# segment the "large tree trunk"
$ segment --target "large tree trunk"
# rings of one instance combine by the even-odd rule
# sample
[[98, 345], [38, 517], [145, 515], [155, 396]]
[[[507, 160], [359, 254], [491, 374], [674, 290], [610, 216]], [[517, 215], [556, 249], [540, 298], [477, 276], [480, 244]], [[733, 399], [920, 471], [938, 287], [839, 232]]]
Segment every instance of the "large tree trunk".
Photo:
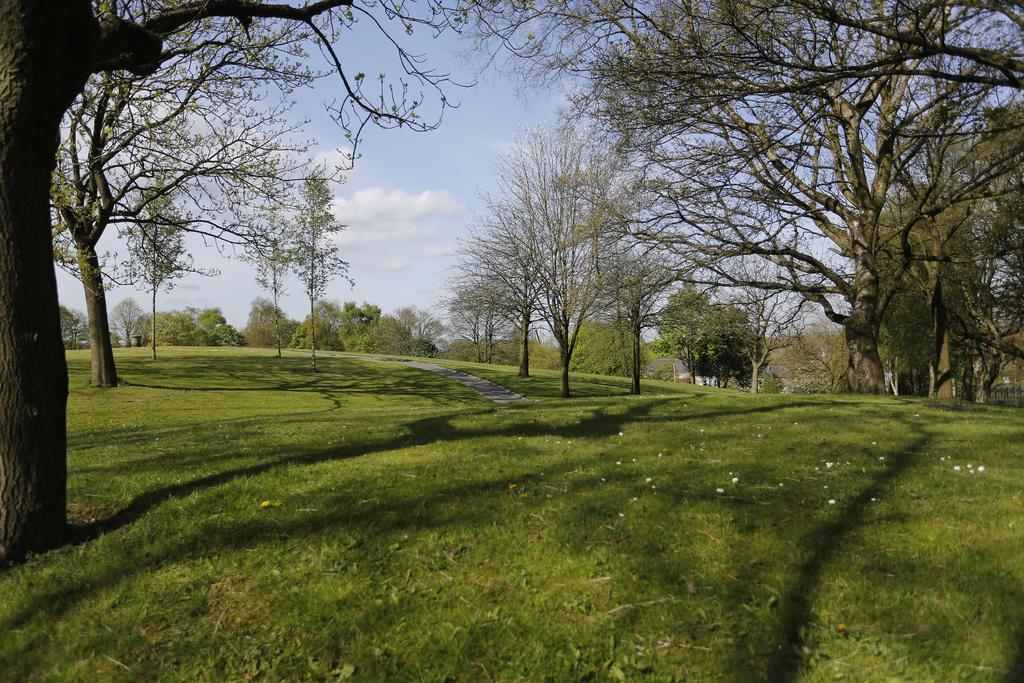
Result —
[[947, 320], [947, 309], [943, 296], [942, 280], [936, 265], [930, 276], [930, 293], [929, 300], [932, 322], [933, 344], [932, 366], [934, 370], [934, 380], [932, 388], [932, 397], [940, 399], [953, 399], [953, 378], [950, 353], [950, 332]]
[[523, 315], [521, 321], [520, 355], [519, 360], [518, 377], [524, 378], [529, 377], [529, 345], [530, 319], [529, 315]]
[[91, 385], [98, 387], [115, 387], [118, 383], [118, 379], [113, 354], [103, 278], [95, 247], [87, 242], [81, 242], [76, 239], [76, 249], [83, 286], [89, 323], [90, 352], [91, 360]]
[[853, 285], [854, 295], [850, 313], [844, 324], [845, 339], [848, 350], [848, 382], [850, 390], [857, 393], [874, 394], [884, 393], [884, 368], [878, 350], [877, 341], [880, 322], [878, 314], [879, 284], [873, 257], [865, 248], [857, 248], [855, 255], [855, 273]]
[[990, 403], [992, 395], [992, 388], [996, 381], [1003, 364], [1003, 360], [1001, 354], [993, 352], [987, 357], [982, 357], [982, 371], [980, 384], [976, 399], [978, 403]]
[[87, 1], [43, 2], [36, 0], [0, 0], [0, 564], [20, 560], [27, 552], [45, 550], [64, 541], [66, 525], [66, 420], [67, 375], [60, 329], [49, 217], [49, 190], [62, 114], [87, 79], [98, 31]]
[[567, 348], [564, 344], [560, 344], [560, 369], [561, 373], [560, 384], [560, 398], [571, 398], [569, 383], [569, 376], [570, 354]]

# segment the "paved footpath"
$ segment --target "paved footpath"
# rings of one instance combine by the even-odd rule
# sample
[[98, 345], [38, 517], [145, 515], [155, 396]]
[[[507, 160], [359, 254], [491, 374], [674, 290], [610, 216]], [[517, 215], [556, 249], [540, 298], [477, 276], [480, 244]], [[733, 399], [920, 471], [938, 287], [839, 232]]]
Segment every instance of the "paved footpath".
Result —
[[367, 359], [388, 362], [398, 362], [415, 368], [433, 372], [451, 379], [477, 392], [495, 403], [511, 403], [525, 400], [523, 397], [502, 386], [476, 376], [442, 367], [431, 363], [419, 361], [410, 361], [375, 357]]

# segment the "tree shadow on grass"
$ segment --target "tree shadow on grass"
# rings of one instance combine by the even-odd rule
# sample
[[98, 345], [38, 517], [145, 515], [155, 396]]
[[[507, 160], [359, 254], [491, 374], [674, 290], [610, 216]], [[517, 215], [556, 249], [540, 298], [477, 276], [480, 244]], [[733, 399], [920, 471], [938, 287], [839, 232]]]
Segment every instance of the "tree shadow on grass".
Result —
[[[610, 437], [617, 435], [626, 423], [663, 422], [768, 412], [784, 406], [770, 405], [738, 410], [651, 417], [652, 402], [637, 402], [620, 411], [610, 411], [600, 406], [586, 418], [567, 425], [539, 425], [525, 420], [512, 426], [505, 424], [481, 428], [459, 428], [452, 420], [493, 412], [494, 408], [471, 410], [414, 420], [404, 426], [402, 434], [370, 444], [360, 443], [336, 448], [305, 451], [152, 489], [140, 494], [127, 506], [106, 519], [76, 528], [74, 540], [84, 543], [131, 525], [153, 509], [169, 501], [214, 489], [241, 478], [253, 477], [286, 467], [312, 465], [370, 455], [374, 453], [446, 441], [501, 436], [553, 436], [561, 438]], [[266, 527], [243, 522], [213, 535], [190, 529], [186, 541], [174, 541], [167, 549], [159, 550], [159, 542], [141, 545], [135, 557], [122, 557], [94, 577], [77, 580], [71, 585], [41, 591], [0, 621], [0, 627], [14, 629], [24, 626], [37, 612], [58, 618], [95, 593], [168, 562], [186, 558], [195, 551], [199, 534], [204, 551], [248, 547], [266, 538], [290, 533], [288, 526]], [[436, 516], [437, 506], [450, 501], [460, 501], [485, 492], [504, 490], [507, 475], [501, 475], [464, 484], [451, 482], [440, 487], [441, 491], [428, 491], [414, 500], [395, 500], [404, 512], [392, 525], [438, 527], [458, 523], [479, 524], [478, 511], [463, 505], [463, 519]], [[331, 509], [301, 523], [302, 529], [294, 529], [295, 533], [318, 533], [334, 527], [380, 523], [379, 511], [359, 510], [353, 501], [338, 501]]]
[[[922, 433], [918, 425], [909, 423], [910, 429], [918, 435], [864, 487], [857, 496], [845, 503], [836, 516], [813, 531], [801, 543], [801, 547], [809, 550], [809, 556], [800, 566], [781, 599], [779, 625], [767, 668], [759, 677], [774, 683], [786, 683], [797, 680], [805, 671], [808, 654], [805, 650], [806, 635], [813, 616], [814, 599], [826, 566], [837, 555], [854, 532], [866, 525], [869, 510], [873, 502], [889, 491], [918, 460], [918, 455], [924, 451], [933, 437]], [[737, 665], [741, 664], [747, 658], [737, 651]]]

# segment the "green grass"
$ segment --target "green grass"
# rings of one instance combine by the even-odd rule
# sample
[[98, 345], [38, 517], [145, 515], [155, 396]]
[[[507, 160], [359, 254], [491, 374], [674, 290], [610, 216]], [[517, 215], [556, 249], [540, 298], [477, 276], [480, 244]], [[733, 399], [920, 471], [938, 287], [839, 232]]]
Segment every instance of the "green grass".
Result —
[[102, 535], [40, 556], [0, 574], [0, 679], [79, 680], [458, 680], [980, 680], [1011, 681], [1024, 679], [1024, 414], [1010, 409], [941, 409], [913, 399], [764, 396], [651, 383], [646, 398], [627, 397], [625, 380], [577, 377], [578, 399], [558, 401], [555, 373], [517, 381], [513, 369], [458, 364], [535, 399], [498, 407], [443, 377], [402, 366], [341, 356], [325, 358], [315, 378], [299, 355], [278, 359], [260, 351], [166, 350], [155, 364], [134, 348], [117, 355], [125, 388], [87, 389], [87, 356], [70, 352], [69, 501], [75, 522]]

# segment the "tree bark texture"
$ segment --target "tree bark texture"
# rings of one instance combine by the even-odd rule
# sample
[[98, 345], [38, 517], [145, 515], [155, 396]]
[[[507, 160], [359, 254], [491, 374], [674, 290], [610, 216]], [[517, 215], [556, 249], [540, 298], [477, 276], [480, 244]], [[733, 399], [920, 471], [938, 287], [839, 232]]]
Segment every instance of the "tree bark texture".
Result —
[[43, 2], [36, 0], [0, 0], [0, 564], [20, 560], [29, 552], [45, 550], [63, 542], [66, 529], [66, 423], [67, 373], [60, 330], [56, 284], [53, 266], [49, 208], [49, 190], [62, 115], [87, 79], [99, 31], [87, 1]]
[[97, 387], [117, 387], [118, 380], [113, 352], [103, 278], [98, 257], [94, 246], [86, 242], [79, 242], [76, 238], [76, 249], [83, 286], [89, 323], [91, 370], [90, 385]]
[[848, 383], [850, 390], [857, 393], [874, 394], [884, 393], [884, 369], [878, 349], [877, 342], [880, 323], [878, 311], [879, 307], [879, 279], [874, 267], [874, 258], [867, 249], [858, 246], [855, 250], [855, 275], [852, 289], [854, 293], [850, 313], [844, 324], [844, 334], [848, 352]]
[[560, 398], [571, 398], [569, 383], [569, 375], [570, 353], [564, 345], [560, 347]]
[[524, 378], [529, 377], [529, 346], [530, 318], [528, 314], [523, 314], [521, 321], [521, 332], [518, 377]]
[[935, 369], [933, 393], [934, 398], [951, 400], [953, 396], [953, 376], [950, 353], [950, 332], [947, 319], [947, 309], [943, 296], [942, 279], [937, 272], [931, 275], [929, 303], [932, 321], [933, 343], [933, 356], [932, 365]]

